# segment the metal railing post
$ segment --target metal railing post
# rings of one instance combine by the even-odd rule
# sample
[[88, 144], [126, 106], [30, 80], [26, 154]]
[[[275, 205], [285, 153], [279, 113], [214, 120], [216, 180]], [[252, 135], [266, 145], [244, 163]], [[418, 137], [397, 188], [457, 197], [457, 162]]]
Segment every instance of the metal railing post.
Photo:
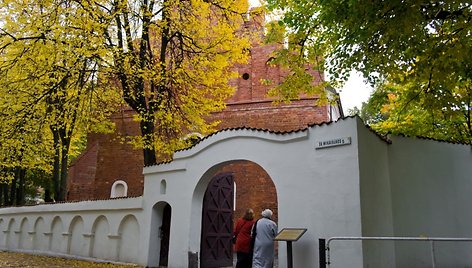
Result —
[[324, 239], [319, 239], [319, 267], [322, 268], [326, 268], [326, 240]]
[[435, 253], [434, 244], [434, 240], [431, 240], [431, 250], [432, 264], [432, 268], [436, 268]]

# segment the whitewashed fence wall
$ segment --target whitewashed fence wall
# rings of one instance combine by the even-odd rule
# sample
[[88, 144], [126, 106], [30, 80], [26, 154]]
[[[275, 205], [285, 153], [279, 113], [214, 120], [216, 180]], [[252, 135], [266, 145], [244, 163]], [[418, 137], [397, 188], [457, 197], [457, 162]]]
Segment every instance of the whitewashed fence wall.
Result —
[[142, 197], [97, 201], [86, 201], [74, 203], [60, 203], [56, 204], [2, 209], [0, 216], [0, 249], [51, 255], [60, 255], [105, 260], [128, 263], [138, 263], [139, 239], [141, 230], [142, 214]]

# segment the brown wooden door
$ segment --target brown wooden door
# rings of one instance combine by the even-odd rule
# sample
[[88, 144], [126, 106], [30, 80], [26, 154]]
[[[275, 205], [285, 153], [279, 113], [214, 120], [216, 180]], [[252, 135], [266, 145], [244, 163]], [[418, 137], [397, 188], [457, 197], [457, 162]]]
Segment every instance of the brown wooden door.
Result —
[[232, 223], [233, 219], [233, 194], [234, 190], [233, 175], [230, 173], [224, 173], [214, 177], [210, 183], [206, 191], [203, 202], [202, 221], [201, 254], [200, 252], [201, 268], [225, 267], [232, 266], [232, 260], [233, 256], [232, 249], [232, 231], [233, 227]]

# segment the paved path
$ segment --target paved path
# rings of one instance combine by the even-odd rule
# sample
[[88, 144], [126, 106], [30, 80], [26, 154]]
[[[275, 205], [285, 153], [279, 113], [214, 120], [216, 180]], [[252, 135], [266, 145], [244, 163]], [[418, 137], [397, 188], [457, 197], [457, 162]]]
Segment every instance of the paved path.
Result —
[[107, 263], [102, 263], [69, 259], [60, 258], [26, 254], [20, 253], [16, 253], [0, 251], [0, 268], [31, 268], [29, 267], [38, 268], [63, 268], [67, 267], [90, 268], [126, 268], [139, 267], [141, 266], [125, 265], [119, 265]]
[[[53, 257], [10, 252], [0, 251], [0, 268], [63, 268], [68, 267], [87, 268], [141, 268], [141, 266], [133, 265], [121, 265], [109, 263], [101, 262], [84, 261], [80, 260], [68, 259], [57, 257]], [[278, 268], [278, 261], [276, 257], [274, 265], [274, 268]], [[233, 267], [235, 266], [236, 258], [236, 254], [234, 257], [234, 263]]]

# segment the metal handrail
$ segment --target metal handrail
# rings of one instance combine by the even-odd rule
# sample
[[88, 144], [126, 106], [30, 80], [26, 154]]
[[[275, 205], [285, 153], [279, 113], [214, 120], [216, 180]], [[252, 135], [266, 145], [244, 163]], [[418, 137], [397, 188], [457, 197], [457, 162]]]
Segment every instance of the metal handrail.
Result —
[[436, 266], [434, 246], [434, 241], [442, 241], [465, 242], [472, 242], [472, 238], [458, 238], [436, 237], [332, 237], [327, 239], [326, 246], [327, 256], [327, 260], [328, 267], [330, 264], [330, 247], [329, 245], [331, 241], [340, 240], [377, 240], [400, 241], [431, 241], [431, 247], [432, 267], [435, 268]]

